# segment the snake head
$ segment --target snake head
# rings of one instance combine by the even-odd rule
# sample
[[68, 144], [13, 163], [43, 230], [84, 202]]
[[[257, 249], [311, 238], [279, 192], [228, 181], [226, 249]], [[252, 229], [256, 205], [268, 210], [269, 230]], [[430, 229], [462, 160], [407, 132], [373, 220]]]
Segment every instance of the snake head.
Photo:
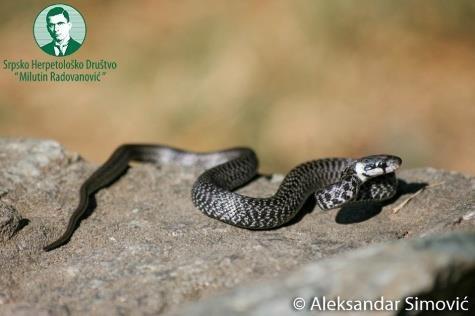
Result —
[[354, 165], [354, 170], [356, 174], [363, 182], [369, 179], [386, 174], [393, 172], [400, 167], [402, 163], [402, 159], [396, 156], [388, 155], [371, 155], [373, 156], [368, 156], [358, 159]]

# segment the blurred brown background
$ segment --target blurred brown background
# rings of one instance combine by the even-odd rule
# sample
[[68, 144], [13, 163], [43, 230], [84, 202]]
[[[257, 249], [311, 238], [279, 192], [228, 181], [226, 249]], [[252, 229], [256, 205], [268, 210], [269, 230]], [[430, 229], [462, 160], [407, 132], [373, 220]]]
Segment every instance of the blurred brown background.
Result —
[[[245, 1], [68, 1], [85, 16], [88, 32], [83, 47], [68, 59], [102, 59], [118, 61], [119, 67], [98, 83], [20, 83], [10, 71], [0, 70], [0, 135], [56, 139], [93, 162], [103, 161], [118, 144], [126, 142], [158, 142], [196, 150], [212, 150], [238, 145], [253, 146], [261, 160], [261, 170], [283, 172], [302, 161], [327, 156], [357, 156], [382, 152], [398, 154], [405, 160], [405, 167], [432, 166], [475, 174], [475, 1]], [[3, 60], [33, 59], [54, 60], [39, 49], [32, 36], [32, 26], [36, 16], [51, 1], [2, 1], [0, 5], [0, 55]]]

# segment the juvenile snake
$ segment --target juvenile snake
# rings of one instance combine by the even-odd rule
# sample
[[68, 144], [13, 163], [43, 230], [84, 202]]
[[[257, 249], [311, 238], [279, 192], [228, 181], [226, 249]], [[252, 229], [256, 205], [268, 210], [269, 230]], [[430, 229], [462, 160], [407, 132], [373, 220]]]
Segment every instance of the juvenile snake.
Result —
[[100, 189], [112, 183], [127, 170], [129, 161], [151, 162], [161, 164], [173, 162], [185, 166], [197, 166], [207, 169], [197, 179], [191, 191], [191, 197], [194, 205], [205, 214], [228, 224], [249, 229], [268, 229], [281, 226], [293, 218], [311, 194], [315, 193], [317, 205], [322, 209], [330, 209], [339, 207], [351, 201], [370, 200], [382, 201], [391, 198], [396, 192], [397, 182], [394, 171], [401, 165], [402, 161], [399, 157], [388, 155], [374, 155], [358, 159], [344, 158], [333, 158], [314, 160], [298, 165], [287, 174], [274, 195], [266, 198], [255, 198], [242, 195], [232, 191], [254, 178], [257, 172], [258, 162], [255, 152], [248, 148], [236, 148], [206, 153], [197, 153], [160, 145], [136, 144], [126, 144], [117, 148], [105, 163], [96, 170], [81, 186], [79, 204], [71, 216], [66, 230], [60, 238], [45, 247], [46, 252], [61, 246], [68, 242], [89, 206], [91, 196]]

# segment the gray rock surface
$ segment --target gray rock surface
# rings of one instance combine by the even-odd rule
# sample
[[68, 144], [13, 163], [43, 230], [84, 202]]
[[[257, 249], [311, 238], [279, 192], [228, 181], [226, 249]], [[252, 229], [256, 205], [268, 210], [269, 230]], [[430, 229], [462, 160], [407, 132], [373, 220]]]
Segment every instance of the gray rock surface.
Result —
[[0, 241], [5, 241], [11, 238], [15, 232], [20, 229], [21, 217], [15, 208], [1, 201], [0, 202]]
[[[134, 164], [122, 178], [96, 195], [97, 206], [89, 217], [83, 221], [68, 244], [52, 252], [44, 253], [41, 248], [59, 236], [65, 229], [69, 216], [78, 202], [78, 188], [96, 167], [84, 161], [76, 154], [68, 153], [54, 141], [3, 139], [0, 145], [0, 201], [18, 212], [24, 224], [10, 224], [16, 234], [0, 243], [0, 314], [26, 315], [131, 314], [186, 313], [182, 306], [199, 301], [214, 302], [212, 297], [234, 288], [245, 288], [259, 282], [273, 282], [308, 264], [320, 264], [321, 259], [331, 256], [335, 262], [346, 262], [351, 250], [376, 244], [376, 248], [355, 256], [369, 257], [384, 248], [379, 243], [403, 239], [433, 238], [441, 233], [456, 231], [475, 232], [475, 178], [452, 172], [430, 169], [402, 170], [398, 175], [400, 179], [400, 194], [385, 204], [363, 204], [348, 206], [338, 210], [322, 212], [310, 200], [297, 219], [285, 227], [268, 231], [251, 231], [233, 227], [207, 217], [192, 206], [190, 192], [193, 181], [202, 170], [174, 165], [156, 166], [149, 164]], [[260, 177], [239, 191], [254, 196], [272, 195], [282, 177]], [[411, 245], [396, 246], [392, 244], [386, 247], [398, 247], [399, 255], [381, 265], [397, 269], [411, 252]], [[460, 238], [448, 237], [450, 245], [460, 240], [459, 252], [472, 249], [473, 237], [468, 235]], [[348, 274], [346, 282], [365, 283], [365, 279], [378, 279], [368, 271], [359, 278], [352, 279], [349, 265], [342, 266]], [[227, 309], [235, 294], [231, 293], [220, 306]], [[412, 199], [395, 213], [394, 208], [416, 192]], [[444, 264], [427, 272], [433, 280]], [[447, 246], [442, 255], [451, 260], [451, 247]], [[327, 289], [339, 289], [336, 285], [308, 295], [317, 295]], [[371, 295], [384, 294], [376, 286]], [[261, 312], [264, 316], [268, 305], [263, 304]], [[206, 311], [206, 305], [199, 305], [200, 310]], [[290, 308], [290, 300], [286, 298], [285, 305]], [[280, 288], [273, 288], [276, 295]], [[348, 287], [358, 289], [356, 284]]]
[[[241, 287], [227, 294], [193, 304], [180, 312], [185, 315], [264, 315], [295, 315], [298, 310], [302, 314], [337, 315], [354, 314], [358, 312], [365, 315], [372, 309], [379, 312], [379, 315], [393, 315], [399, 310], [403, 315], [410, 314], [416, 310], [425, 309], [422, 301], [435, 302], [435, 306], [444, 307], [446, 311], [443, 315], [468, 314], [467, 310], [474, 308], [469, 304], [475, 296], [475, 233], [454, 233], [449, 235], [375, 245], [364, 249], [354, 251], [307, 265], [283, 278], [266, 282], [250, 287]], [[427, 312], [437, 311], [430, 304]], [[447, 302], [454, 302], [451, 312]], [[361, 311], [362, 304], [367, 304], [366, 311]], [[332, 307], [330, 301], [337, 302]]]

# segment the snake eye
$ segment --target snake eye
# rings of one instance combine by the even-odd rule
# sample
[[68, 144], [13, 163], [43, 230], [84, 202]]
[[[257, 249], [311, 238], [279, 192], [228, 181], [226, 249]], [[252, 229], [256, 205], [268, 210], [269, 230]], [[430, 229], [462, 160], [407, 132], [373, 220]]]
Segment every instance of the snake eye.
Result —
[[364, 166], [364, 171], [368, 171], [373, 169], [375, 168], [374, 164], [368, 164]]

